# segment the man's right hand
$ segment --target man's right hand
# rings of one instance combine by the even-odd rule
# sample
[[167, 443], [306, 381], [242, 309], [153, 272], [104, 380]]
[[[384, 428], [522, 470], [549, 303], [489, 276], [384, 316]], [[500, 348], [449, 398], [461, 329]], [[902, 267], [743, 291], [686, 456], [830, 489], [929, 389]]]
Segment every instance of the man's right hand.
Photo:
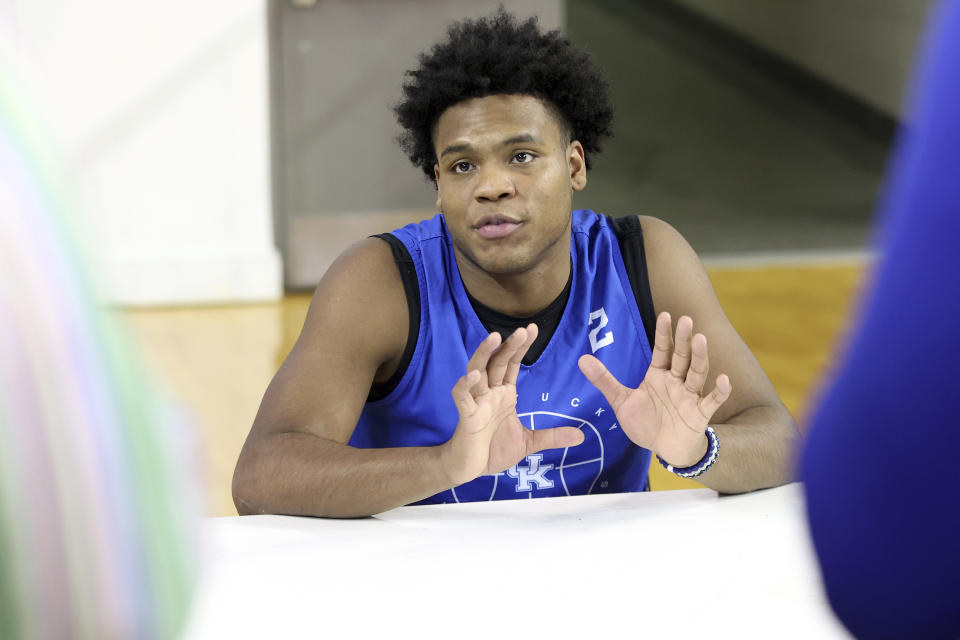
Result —
[[529, 455], [545, 449], [570, 447], [583, 443], [583, 433], [575, 427], [561, 427], [538, 430], [527, 429], [521, 424], [516, 411], [516, 383], [522, 359], [536, 338], [539, 331], [534, 323], [525, 328], [518, 328], [502, 345], [499, 333], [490, 333], [476, 350], [467, 365], [467, 373], [453, 386], [452, 395], [459, 413], [459, 421], [454, 434], [448, 442], [441, 446], [441, 461], [445, 472], [454, 486], [468, 482], [479, 476], [500, 473], [512, 467]]

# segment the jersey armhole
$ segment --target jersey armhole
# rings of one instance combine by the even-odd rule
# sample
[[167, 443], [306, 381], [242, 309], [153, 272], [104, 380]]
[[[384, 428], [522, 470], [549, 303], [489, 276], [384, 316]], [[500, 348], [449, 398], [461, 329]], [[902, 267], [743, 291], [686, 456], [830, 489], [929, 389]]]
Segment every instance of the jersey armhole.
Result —
[[651, 349], [653, 348], [655, 336], [656, 316], [649, 283], [641, 223], [636, 215], [628, 215], [618, 218], [607, 216], [608, 222], [616, 236], [624, 265], [644, 327]]
[[384, 233], [373, 236], [382, 239], [390, 245], [394, 260], [400, 273], [408, 305], [409, 321], [409, 329], [405, 347], [397, 369], [388, 380], [379, 383], [373, 382], [367, 398], [367, 403], [381, 400], [390, 394], [398, 386], [410, 364], [416, 348], [420, 324], [420, 297], [419, 286], [415, 264], [407, 248], [402, 241], [391, 233]]

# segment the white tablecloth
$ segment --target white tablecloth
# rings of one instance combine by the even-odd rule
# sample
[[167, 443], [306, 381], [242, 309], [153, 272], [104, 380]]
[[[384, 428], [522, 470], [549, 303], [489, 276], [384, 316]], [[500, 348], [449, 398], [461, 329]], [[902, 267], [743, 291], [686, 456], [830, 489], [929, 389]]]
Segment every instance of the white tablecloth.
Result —
[[800, 484], [743, 495], [721, 497], [708, 489], [396, 508], [377, 517], [357, 520], [333, 520], [276, 516], [207, 519], [204, 523], [207, 559], [187, 638], [413, 637], [434, 638], [492, 637], [547, 638], [643, 637], [832, 638], [847, 636], [826, 603], [805, 528]]

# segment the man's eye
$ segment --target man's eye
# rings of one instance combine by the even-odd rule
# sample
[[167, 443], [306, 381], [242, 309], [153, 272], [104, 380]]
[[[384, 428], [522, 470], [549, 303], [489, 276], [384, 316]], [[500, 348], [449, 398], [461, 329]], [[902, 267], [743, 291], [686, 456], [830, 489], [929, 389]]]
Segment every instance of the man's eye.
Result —
[[532, 161], [534, 157], [531, 153], [527, 152], [520, 152], [515, 154], [513, 158], [514, 162], [521, 164], [528, 163]]
[[469, 171], [472, 167], [471, 163], [465, 161], [461, 161], [453, 165], [452, 169], [454, 173], [465, 173]]

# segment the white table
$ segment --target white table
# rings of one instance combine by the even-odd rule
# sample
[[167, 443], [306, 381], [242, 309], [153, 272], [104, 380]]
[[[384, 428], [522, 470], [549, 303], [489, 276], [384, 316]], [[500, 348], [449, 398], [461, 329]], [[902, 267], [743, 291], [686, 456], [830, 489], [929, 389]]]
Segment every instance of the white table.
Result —
[[209, 519], [204, 522], [207, 563], [186, 638], [494, 637], [541, 638], [653, 637], [822, 638], [848, 637], [827, 606], [804, 523], [801, 486], [796, 484], [746, 495], [721, 497], [709, 490], [602, 495], [399, 508], [376, 517], [357, 520], [333, 520], [272, 516]]

